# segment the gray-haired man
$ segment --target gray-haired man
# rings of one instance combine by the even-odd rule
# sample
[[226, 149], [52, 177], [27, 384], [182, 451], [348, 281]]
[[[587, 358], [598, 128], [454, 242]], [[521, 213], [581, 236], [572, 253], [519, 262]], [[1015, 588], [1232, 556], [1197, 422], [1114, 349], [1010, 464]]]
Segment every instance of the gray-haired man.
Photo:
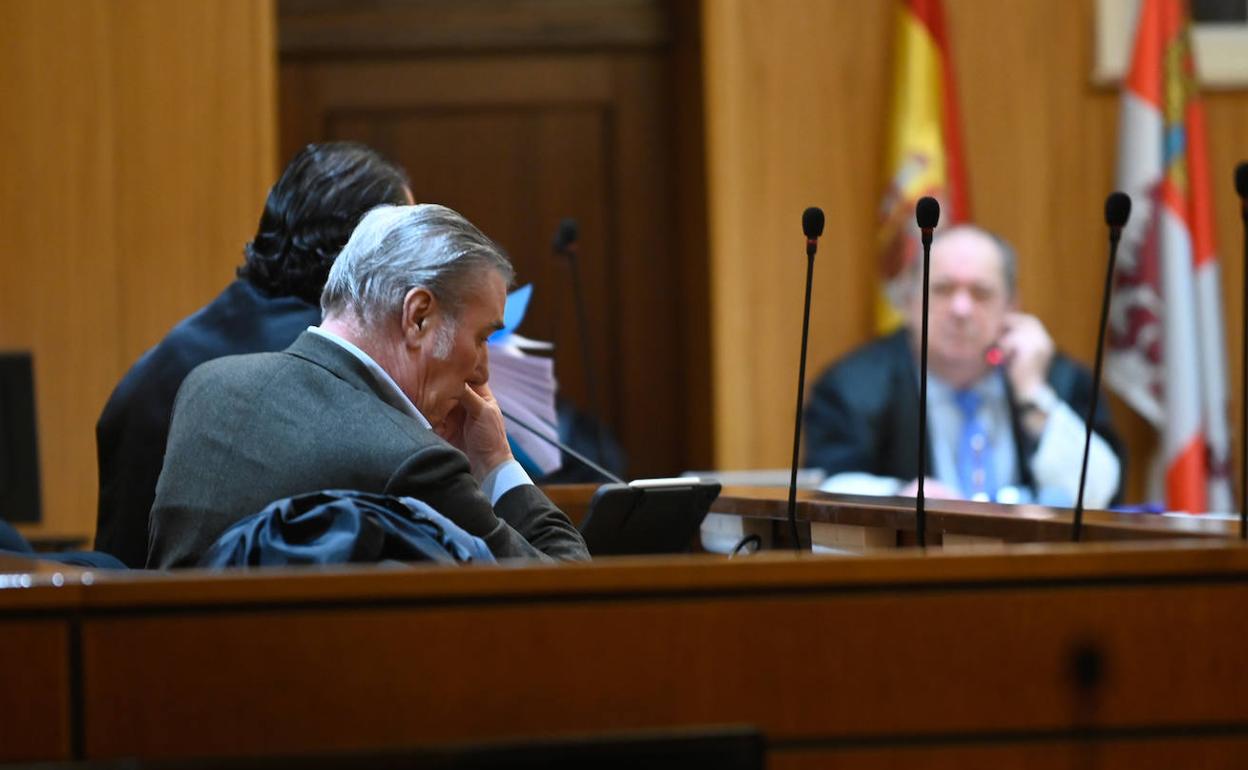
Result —
[[148, 567], [191, 566], [226, 528], [276, 499], [320, 489], [341, 488], [413, 497], [425, 501], [469, 532], [483, 538], [498, 558], [588, 559], [584, 543], [571, 523], [531, 482], [510, 453], [500, 411], [489, 390], [486, 338], [500, 326], [512, 267], [497, 246], [460, 215], [439, 205], [376, 208], [362, 220], [334, 265], [322, 295], [323, 323], [305, 332], [284, 352], [222, 358], [194, 369], [178, 393], [165, 459], [151, 515]]

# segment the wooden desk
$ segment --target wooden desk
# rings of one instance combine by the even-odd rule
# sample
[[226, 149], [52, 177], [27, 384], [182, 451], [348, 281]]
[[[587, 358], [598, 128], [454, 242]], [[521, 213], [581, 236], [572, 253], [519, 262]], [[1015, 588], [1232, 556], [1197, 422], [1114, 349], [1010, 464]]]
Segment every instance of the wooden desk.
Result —
[[[933, 766], [1235, 767], [1248, 761], [1248, 669], [1241, 659], [1248, 618], [1248, 549], [1216, 541], [1004, 546], [993, 554], [895, 551], [851, 559], [777, 553], [730, 560], [710, 556], [604, 560], [590, 565], [372, 568], [204, 573], [63, 573], [58, 587], [45, 569], [32, 570], [29, 588], [9, 580], [0, 595], [5, 644], [0, 760], [212, 757], [359, 750], [664, 727], [745, 724], [760, 726], [769, 740], [770, 766], [779, 768]], [[43, 715], [13, 722], [14, 700], [48, 693]]]
[[[991, 539], [1008, 543], [1071, 542], [1072, 510], [1033, 505], [1008, 505], [962, 501], [931, 500], [926, 503], [929, 544], [940, 544], [946, 535]], [[803, 524], [827, 524], [885, 529], [892, 533], [901, 533], [900, 543], [912, 542], [916, 525], [913, 498], [857, 496], [802, 490], [797, 495], [796, 516]], [[1088, 542], [1193, 538], [1225, 539], [1238, 537], [1239, 523], [1196, 516], [1175, 517], [1152, 514], [1130, 514], [1093, 510], [1084, 512], [1082, 539]], [[748, 517], [787, 520], [787, 490], [782, 488], [726, 487], [711, 510]]]
[[[989, 542], [1008, 543], [1063, 543], [1071, 541], [1072, 510], [1033, 505], [1010, 505], [956, 501], [930, 500], [927, 504], [928, 544], [933, 546]], [[892, 548], [915, 544], [914, 498], [860, 496], [798, 490], [796, 516], [805, 537], [813, 528], [817, 543], [819, 528], [836, 527], [869, 531], [856, 551], [876, 547]], [[1237, 539], [1239, 523], [1198, 516], [1180, 517], [1085, 510], [1082, 539], [1088, 542], [1183, 539]], [[712, 512], [737, 516], [756, 522], [766, 522], [768, 536], [774, 528], [777, 541], [788, 543], [788, 526], [770, 526], [787, 520], [787, 488], [728, 486], [711, 507]], [[596, 484], [551, 486], [543, 489], [576, 523], [583, 519]]]

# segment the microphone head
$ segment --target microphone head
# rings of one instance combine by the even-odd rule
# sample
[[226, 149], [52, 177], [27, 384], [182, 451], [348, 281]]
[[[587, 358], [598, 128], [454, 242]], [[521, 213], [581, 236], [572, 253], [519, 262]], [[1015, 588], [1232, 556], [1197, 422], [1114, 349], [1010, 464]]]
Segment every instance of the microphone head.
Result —
[[1105, 203], [1105, 222], [1110, 228], [1119, 229], [1126, 225], [1131, 211], [1131, 200], [1127, 194], [1116, 190], [1108, 196]]
[[931, 230], [936, 227], [939, 221], [940, 213], [940, 206], [938, 201], [934, 197], [928, 196], [924, 196], [917, 201], [916, 208], [916, 221], [920, 230]]
[[1237, 193], [1241, 199], [1248, 199], [1248, 161], [1243, 161], [1238, 164], [1235, 170], [1235, 188]]
[[577, 243], [579, 239], [579, 226], [577, 220], [573, 218], [564, 218], [560, 222], [552, 244], [552, 249], [555, 254], [565, 254], [573, 244]]
[[825, 219], [824, 212], [819, 207], [807, 207], [802, 214], [802, 228], [805, 236], [809, 239], [817, 239], [822, 235], [825, 224]]

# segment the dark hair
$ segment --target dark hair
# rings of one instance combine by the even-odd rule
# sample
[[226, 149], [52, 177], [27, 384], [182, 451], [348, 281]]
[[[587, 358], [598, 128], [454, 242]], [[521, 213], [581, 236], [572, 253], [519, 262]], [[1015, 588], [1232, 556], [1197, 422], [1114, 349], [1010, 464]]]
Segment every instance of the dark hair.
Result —
[[330, 269], [363, 214], [381, 204], [407, 204], [407, 175], [372, 149], [349, 141], [307, 145], [294, 157], [270, 191], [254, 239], [244, 247], [245, 261], [236, 274], [272, 296], [295, 296], [316, 305]]

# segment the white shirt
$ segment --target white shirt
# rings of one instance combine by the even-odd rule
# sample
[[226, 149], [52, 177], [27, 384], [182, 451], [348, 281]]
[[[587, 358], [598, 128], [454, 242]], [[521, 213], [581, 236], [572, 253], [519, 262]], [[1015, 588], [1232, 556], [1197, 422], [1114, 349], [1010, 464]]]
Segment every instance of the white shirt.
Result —
[[[389, 374], [366, 353], [354, 344], [319, 327], [311, 326], [309, 331], [340, 346], [362, 362], [378, 386], [382, 400], [389, 405], [410, 417], [427, 429], [432, 430], [431, 424], [401, 389]], [[520, 485], [533, 483], [518, 461], [513, 459], [500, 464], [489, 472], [481, 483], [482, 490], [494, 506], [506, 492]]]
[[[1084, 419], [1062, 400], [1055, 397], [1029, 466], [1036, 490], [1034, 502], [1071, 508], [1077, 496], [1086, 425]], [[1020, 480], [1009, 403], [1001, 373], [994, 370], [973, 386], [983, 397], [976, 414], [988, 428], [990, 450], [999, 490], [998, 502], [1033, 502], [1026, 490], [1017, 487]], [[952, 387], [929, 374], [928, 383], [928, 425], [933, 467], [928, 474], [955, 491], [959, 488], [955, 457], [963, 419]], [[1084, 499], [1086, 508], [1102, 508], [1108, 505], [1119, 483], [1121, 466], [1117, 456], [1102, 437], [1093, 432], [1089, 453], [1088, 470]], [[895, 495], [912, 479], [899, 479], [858, 472], [834, 474], [820, 486], [824, 491], [885, 496]]]

